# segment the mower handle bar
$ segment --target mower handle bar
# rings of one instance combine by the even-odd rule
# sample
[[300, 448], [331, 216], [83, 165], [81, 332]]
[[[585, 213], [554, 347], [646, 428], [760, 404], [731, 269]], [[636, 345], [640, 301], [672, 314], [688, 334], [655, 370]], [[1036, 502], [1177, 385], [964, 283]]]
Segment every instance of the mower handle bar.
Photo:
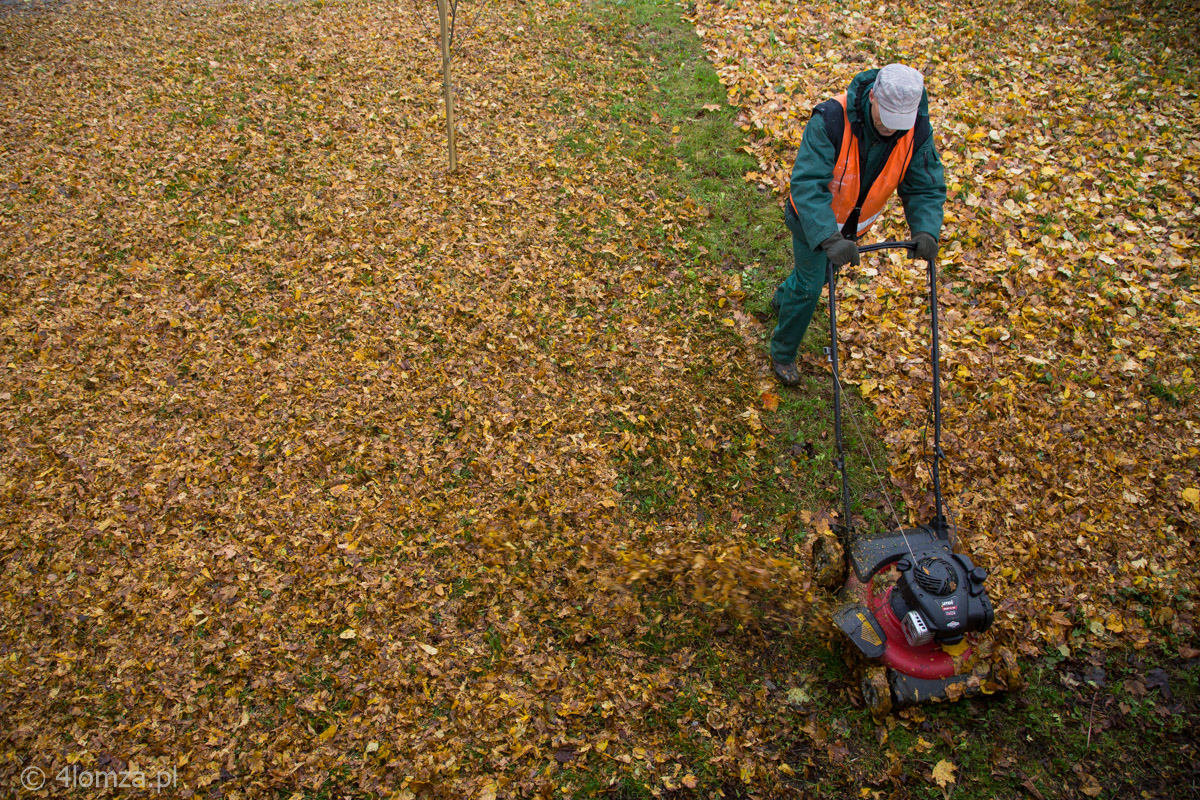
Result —
[[[940, 537], [945, 529], [945, 521], [940, 481], [940, 461], [943, 456], [941, 445], [941, 413], [939, 337], [937, 303], [937, 283], [934, 259], [927, 261], [929, 281], [932, 343], [930, 351], [932, 371], [934, 439], [934, 456], [932, 466], [932, 474], [936, 506], [934, 525]], [[841, 421], [840, 383], [838, 379], [835, 284], [836, 280], [836, 270], [830, 262], [828, 268], [831, 346], [829, 351], [834, 373], [835, 432], [838, 452], [837, 465], [842, 475], [842, 489], [846, 532], [851, 532], [849, 484], [845, 466]], [[911, 256], [915, 252], [916, 242], [912, 240], [888, 240], [857, 247], [860, 254], [891, 249], [906, 249]]]

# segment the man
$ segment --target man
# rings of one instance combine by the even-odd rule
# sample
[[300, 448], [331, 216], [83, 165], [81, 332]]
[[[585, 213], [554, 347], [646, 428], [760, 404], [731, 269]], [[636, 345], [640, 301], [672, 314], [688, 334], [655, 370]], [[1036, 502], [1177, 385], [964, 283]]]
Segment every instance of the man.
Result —
[[922, 73], [903, 64], [890, 64], [881, 69], [862, 72], [853, 79], [846, 93], [818, 105], [806, 127], [791, 176], [789, 197], [785, 205], [785, 222], [793, 235], [794, 271], [776, 291], [772, 304], [779, 316], [770, 347], [773, 371], [782, 384], [792, 386], [800, 383], [795, 358], [827, 279], [828, 268], [860, 263], [856, 239], [876, 220], [893, 192], [898, 192], [916, 245], [915, 256], [925, 261], [936, 258], [946, 195], [943, 169], [932, 138]]

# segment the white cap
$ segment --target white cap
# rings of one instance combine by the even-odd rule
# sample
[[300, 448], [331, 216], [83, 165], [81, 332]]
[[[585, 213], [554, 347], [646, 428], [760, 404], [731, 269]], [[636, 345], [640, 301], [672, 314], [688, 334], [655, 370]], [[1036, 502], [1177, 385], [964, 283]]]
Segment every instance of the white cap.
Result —
[[882, 125], [895, 130], [910, 130], [915, 124], [923, 92], [923, 74], [917, 70], [902, 64], [894, 63], [881, 68], [872, 87]]

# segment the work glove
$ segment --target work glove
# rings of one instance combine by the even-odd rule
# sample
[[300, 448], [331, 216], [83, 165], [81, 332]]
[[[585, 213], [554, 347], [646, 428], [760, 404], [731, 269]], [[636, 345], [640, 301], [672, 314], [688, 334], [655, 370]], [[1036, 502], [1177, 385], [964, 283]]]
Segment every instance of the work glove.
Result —
[[852, 240], [843, 238], [841, 233], [828, 238], [820, 243], [820, 248], [824, 250], [832, 266], [836, 269], [851, 263], [856, 266], [860, 264], [860, 256], [856, 243]]
[[937, 257], [939, 249], [939, 245], [936, 239], [930, 234], [926, 232], [917, 232], [914, 236], [914, 244], [915, 242], [914, 257], [931, 263]]

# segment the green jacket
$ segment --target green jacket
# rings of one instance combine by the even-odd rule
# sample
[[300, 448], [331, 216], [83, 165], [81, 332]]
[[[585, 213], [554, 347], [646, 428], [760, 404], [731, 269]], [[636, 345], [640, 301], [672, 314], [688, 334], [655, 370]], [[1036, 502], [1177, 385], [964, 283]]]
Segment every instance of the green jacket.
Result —
[[[832, 195], [829, 188], [841, 142], [831, 142], [826, 132], [824, 122], [819, 114], [814, 114], [807, 123], [792, 171], [790, 185], [791, 197], [799, 216], [801, 231], [797, 231], [814, 252], [820, 243], [840, 231], [832, 207]], [[946, 190], [943, 167], [931, 135], [915, 153], [898, 188], [911, 233], [926, 232], [938, 239], [942, 225]], [[878, 70], [869, 70], [856, 75], [848, 89], [847, 115], [852, 125], [858, 120], [865, 120], [868, 174], [875, 174], [887, 152], [884, 143], [871, 122], [868, 92], [859, 90], [874, 83]], [[918, 114], [929, 118], [927, 95], [923, 95]]]

